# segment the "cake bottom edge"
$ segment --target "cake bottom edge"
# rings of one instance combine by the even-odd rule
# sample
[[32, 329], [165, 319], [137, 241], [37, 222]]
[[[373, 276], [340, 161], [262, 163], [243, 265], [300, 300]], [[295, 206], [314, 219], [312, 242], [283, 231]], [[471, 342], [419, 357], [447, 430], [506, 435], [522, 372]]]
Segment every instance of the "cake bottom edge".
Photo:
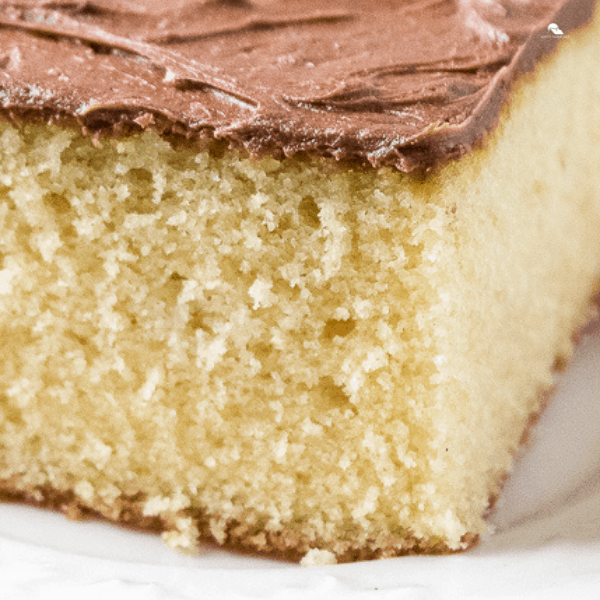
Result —
[[[348, 540], [316, 544], [299, 530], [287, 529], [276, 531], [265, 531], [258, 527], [236, 522], [228, 523], [225, 540], [217, 540], [211, 530], [211, 516], [198, 508], [186, 509], [186, 516], [192, 520], [198, 532], [198, 539], [206, 549], [219, 548], [240, 554], [304, 564], [327, 564], [356, 562], [411, 555], [447, 555], [467, 551], [479, 545], [482, 537], [475, 533], [467, 533], [462, 537], [459, 549], [451, 548], [442, 541], [424, 540], [411, 535], [401, 536], [390, 536], [382, 543], [381, 539], [373, 544], [356, 544]], [[17, 503], [60, 512], [72, 520], [97, 520], [134, 530], [158, 534], [168, 534], [174, 527], [163, 517], [145, 515], [143, 509], [146, 499], [142, 493], [122, 499], [118, 517], [112, 518], [79, 499], [72, 490], [58, 490], [49, 485], [39, 486], [19, 486], [18, 477], [0, 480], [0, 502]], [[533, 431], [558, 387], [554, 384], [538, 392], [538, 409], [531, 413], [515, 453], [515, 457], [530, 443]], [[587, 329], [600, 320], [600, 281], [594, 287], [589, 306], [592, 312], [587, 322], [573, 334], [572, 339], [574, 347], [580, 342]], [[509, 470], [502, 475], [489, 499], [488, 507], [483, 516], [487, 520], [494, 510], [503, 487], [511, 474]], [[558, 374], [566, 369], [571, 357], [556, 355], [553, 371]], [[311, 550], [325, 553], [326, 557], [304, 562]]]
[[[210, 517], [200, 509], [187, 510], [186, 515], [192, 519], [198, 531], [200, 547], [207, 550], [216, 549], [229, 551], [236, 554], [300, 564], [312, 549], [336, 558], [330, 564], [338, 564], [398, 557], [412, 555], [446, 555], [460, 553], [477, 546], [480, 541], [480, 535], [467, 533], [462, 539], [460, 549], [451, 549], [442, 541], [423, 540], [413, 536], [402, 537], [390, 536], [389, 543], [376, 546], [345, 544], [346, 548], [341, 554], [334, 544], [319, 543], [317, 548], [299, 531], [289, 529], [273, 532], [260, 530], [250, 531], [246, 524], [234, 522], [229, 524], [227, 538], [223, 543], [217, 542], [210, 528]], [[165, 519], [159, 516], [145, 516], [142, 509], [146, 499], [142, 495], [121, 501], [122, 508], [118, 519], [113, 519], [81, 501], [72, 490], [64, 491], [57, 490], [48, 485], [23, 489], [18, 489], [13, 480], [0, 480], [0, 503], [15, 503], [62, 513], [67, 518], [74, 521], [95, 520], [130, 530], [153, 534], [164, 534], [171, 530]], [[313, 564], [327, 564], [318, 560]]]

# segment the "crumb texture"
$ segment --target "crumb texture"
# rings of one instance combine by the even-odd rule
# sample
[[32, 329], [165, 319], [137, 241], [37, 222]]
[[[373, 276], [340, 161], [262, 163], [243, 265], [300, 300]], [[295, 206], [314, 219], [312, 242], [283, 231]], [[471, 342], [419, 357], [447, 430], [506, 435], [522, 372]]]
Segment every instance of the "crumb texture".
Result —
[[390, 170], [362, 170], [323, 159], [251, 159], [216, 146], [203, 152], [172, 146], [152, 133], [95, 144], [78, 133], [49, 126], [0, 124], [0, 478], [6, 487], [40, 501], [44, 488], [72, 494], [78, 504], [118, 521], [133, 509], [140, 519], [159, 520], [167, 544], [191, 553], [202, 536], [262, 551], [295, 551], [308, 564], [326, 564], [356, 556], [382, 557], [411, 552], [459, 550], [486, 530], [482, 517], [512, 459], [542, 389], [551, 385], [554, 360], [571, 352], [571, 333], [589, 317], [588, 301], [600, 271], [600, 85], [596, 76], [600, 34], [592, 30], [565, 41], [563, 53], [522, 86], [489, 147], [420, 181]]

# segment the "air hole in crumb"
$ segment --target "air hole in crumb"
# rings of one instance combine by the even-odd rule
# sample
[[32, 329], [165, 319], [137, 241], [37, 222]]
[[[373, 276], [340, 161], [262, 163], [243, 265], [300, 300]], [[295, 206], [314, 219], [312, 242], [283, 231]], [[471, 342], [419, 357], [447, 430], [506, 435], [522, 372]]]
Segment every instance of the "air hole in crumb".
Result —
[[43, 200], [44, 204], [52, 209], [57, 216], [56, 222], [60, 230], [60, 239], [67, 243], [78, 236], [77, 232], [73, 226], [68, 220], [68, 217], [62, 217], [60, 216], [65, 215], [71, 210], [71, 205], [69, 201], [64, 195], [55, 193], [48, 193], [44, 195]]
[[62, 240], [66, 242], [73, 239], [78, 237], [78, 234], [75, 228], [69, 223], [68, 223], [61, 226], [60, 235]]
[[396, 313], [392, 313], [394, 314], [389, 315], [388, 322], [389, 326], [393, 329], [397, 328], [401, 320], [401, 316]]
[[327, 339], [332, 339], [337, 336], [342, 337], [348, 336], [356, 327], [356, 323], [354, 319], [342, 320], [331, 319], [326, 322], [323, 333], [323, 337]]
[[188, 324], [193, 330], [201, 329], [207, 332], [211, 332], [212, 331], [206, 323], [206, 313], [200, 310], [197, 311], [192, 313], [191, 312], [189, 317]]
[[157, 295], [159, 299], [163, 300], [169, 305], [175, 304], [180, 293], [183, 287], [183, 282], [185, 278], [174, 271], [164, 283], [162, 288]]
[[270, 344], [262, 343], [257, 343], [253, 348], [253, 353], [260, 362], [264, 362], [272, 353], [272, 347]]
[[11, 203], [11, 205], [9, 205], [9, 208], [14, 208], [14, 203], [11, 198], [9, 194], [11, 187], [4, 185], [0, 184], [0, 197], [2, 201], [3, 204], [7, 203]]
[[135, 181], [139, 182], [139, 184], [145, 184], [147, 185], [151, 183], [153, 178], [151, 173], [147, 169], [141, 168], [133, 168], [128, 171], [128, 175]]
[[53, 193], [48, 193], [44, 196], [43, 200], [46, 205], [51, 207], [55, 211], [60, 214], [65, 213], [69, 211], [71, 207], [70, 202], [66, 199], [64, 195]]
[[302, 222], [312, 228], [317, 228], [321, 225], [320, 216], [319, 218], [320, 211], [319, 207], [312, 196], [307, 196], [303, 198], [298, 207], [299, 214]]
[[349, 397], [340, 386], [336, 385], [332, 377], [330, 376], [325, 376], [320, 379], [318, 386], [318, 390], [320, 394], [325, 400], [328, 408], [338, 408], [343, 409], [347, 408], [356, 409], [349, 402]]
[[210, 325], [210, 324], [214, 316], [212, 313], [206, 311], [200, 303], [196, 301], [189, 302], [189, 318], [187, 323], [189, 327], [195, 330], [200, 329], [208, 333], [214, 333]]
[[313, 479], [310, 473], [301, 472], [297, 472], [299, 473], [296, 473], [296, 478], [298, 483], [303, 486], [309, 484], [312, 480]]
[[73, 331], [67, 330], [65, 333], [66, 338], [72, 341], [83, 350], [87, 361], [90, 363], [101, 354], [96, 345], [89, 339], [83, 335], [78, 334]]
[[127, 173], [126, 179], [129, 189], [130, 195], [125, 204], [125, 208], [128, 213], [149, 214], [156, 212], [158, 209], [158, 205], [152, 201], [153, 189], [153, 179], [152, 175], [148, 170], [144, 169], [132, 168]]
[[176, 194], [172, 191], [166, 191], [161, 197], [161, 203], [164, 204], [175, 204], [179, 202], [179, 200]]
[[183, 276], [177, 272], [173, 272], [169, 277], [166, 283], [171, 289], [176, 290], [178, 294], [183, 287], [183, 283], [187, 278]]
[[3, 416], [6, 421], [22, 426], [23, 422], [22, 411], [18, 407], [13, 405], [10, 398], [5, 393], [0, 393], [0, 406], [2, 406]]

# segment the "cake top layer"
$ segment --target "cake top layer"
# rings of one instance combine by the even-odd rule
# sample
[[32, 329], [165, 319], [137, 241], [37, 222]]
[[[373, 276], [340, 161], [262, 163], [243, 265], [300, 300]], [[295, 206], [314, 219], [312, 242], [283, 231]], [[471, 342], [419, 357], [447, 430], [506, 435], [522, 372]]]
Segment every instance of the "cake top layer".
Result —
[[251, 153], [282, 152], [287, 155], [305, 151], [410, 171], [425, 168], [468, 152], [495, 124], [514, 78], [531, 68], [541, 56], [552, 52], [561, 38], [590, 19], [596, 0], [168, 0], [0, 0], [0, 108], [10, 117], [41, 114], [48, 120], [74, 119], [91, 132], [153, 126], [161, 132], [229, 139], [246, 147]]

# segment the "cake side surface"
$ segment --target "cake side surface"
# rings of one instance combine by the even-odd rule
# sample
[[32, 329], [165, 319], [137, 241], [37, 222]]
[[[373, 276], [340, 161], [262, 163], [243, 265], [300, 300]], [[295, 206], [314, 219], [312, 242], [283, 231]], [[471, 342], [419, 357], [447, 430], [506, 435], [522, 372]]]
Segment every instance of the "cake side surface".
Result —
[[[464, 449], [472, 443], [473, 463], [491, 464], [498, 451], [495, 439], [468, 435], [473, 431], [482, 431], [496, 423], [504, 423], [506, 446], [516, 449], [529, 428], [528, 424], [545, 405], [553, 381], [554, 367], [572, 354], [574, 335], [596, 314], [599, 248], [598, 243], [598, 143], [600, 139], [600, 120], [596, 109], [599, 87], [591, 81], [596, 50], [591, 49], [586, 62], [582, 43], [578, 57], [576, 38], [572, 35], [560, 56], [545, 64], [535, 75], [524, 79], [500, 123], [487, 157], [484, 149], [447, 168], [450, 194], [461, 198], [456, 209], [456, 232], [455, 261], [460, 267], [450, 275], [442, 306], [454, 316], [438, 339], [440, 376], [451, 378], [466, 399], [485, 399], [485, 410], [477, 412], [469, 401], [462, 402], [444, 419], [433, 419], [444, 424], [450, 441]], [[499, 471], [487, 473], [488, 485], [494, 480], [501, 481], [501, 461], [495, 463]], [[440, 388], [439, 405], [443, 407], [449, 395]], [[509, 472], [512, 457], [505, 453], [505, 472]], [[590, 43], [598, 27], [597, 23], [586, 34]], [[566, 253], [553, 255], [559, 245]], [[559, 80], [565, 87], [557, 92]], [[481, 500], [487, 496], [482, 487]]]
[[561, 51], [520, 84], [493, 135], [469, 157], [422, 177], [301, 155], [285, 159], [255, 158], [208, 143], [208, 151], [172, 146], [153, 132], [100, 141], [48, 124], [0, 125], [1, 338], [5, 352], [0, 367], [0, 475], [6, 489], [40, 503], [57, 499], [116, 520], [132, 519], [162, 527], [171, 546], [191, 550], [201, 534], [222, 543], [300, 555], [317, 550], [342, 560], [464, 549], [486, 530], [482, 516], [507, 469], [541, 391], [549, 386], [555, 357], [570, 353], [572, 333], [589, 317], [589, 298], [600, 273], [599, 97], [593, 58], [598, 55], [598, 23], [561, 41]]

